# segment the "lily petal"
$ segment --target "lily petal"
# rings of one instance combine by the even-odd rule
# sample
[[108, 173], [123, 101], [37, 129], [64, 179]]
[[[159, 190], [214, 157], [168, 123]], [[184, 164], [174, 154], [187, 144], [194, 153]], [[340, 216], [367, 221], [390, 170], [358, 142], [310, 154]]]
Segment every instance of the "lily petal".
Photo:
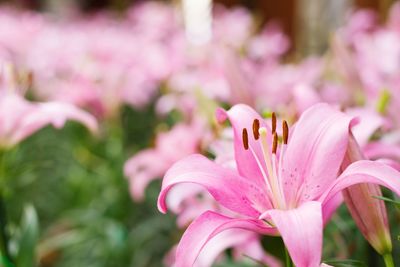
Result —
[[163, 175], [171, 164], [164, 157], [161, 153], [154, 149], [147, 149], [141, 151], [132, 157], [125, 163], [124, 168], [124, 175], [129, 178], [131, 195], [135, 201], [142, 201], [144, 197], [146, 189], [149, 183], [158, 178], [163, 176]]
[[396, 144], [388, 144], [380, 142], [372, 142], [363, 147], [363, 152], [365, 156], [369, 159], [392, 159], [396, 161], [400, 161], [400, 147]]
[[56, 128], [62, 128], [67, 120], [72, 120], [81, 123], [89, 129], [92, 133], [96, 134], [98, 130], [98, 125], [96, 119], [88, 113], [68, 103], [52, 102], [33, 104], [25, 102], [32, 107], [32, 111], [24, 116], [20, 121], [17, 128], [15, 128], [10, 143], [15, 144], [21, 141], [40, 129], [49, 124], [53, 125]]
[[328, 190], [320, 197], [320, 200], [323, 204], [323, 206], [329, 201], [337, 194], [346, 188], [356, 184], [364, 183], [368, 183], [377, 184], [388, 188], [400, 196], [400, 172], [399, 172], [383, 163], [375, 161], [362, 160], [353, 163], [349, 166], [346, 169], [332, 184]]
[[[234, 130], [234, 144], [235, 158], [239, 174], [252, 180], [261, 186], [265, 185], [264, 179], [260, 170], [260, 167], [257, 162], [251, 151], [244, 149], [242, 138], [242, 134], [243, 128], [247, 128], [249, 135], [249, 147], [253, 149], [259, 161], [260, 162], [264, 162], [261, 149], [258, 141], [254, 139], [252, 132], [253, 120], [258, 119], [260, 123], [260, 127], [265, 127], [269, 130], [269, 127], [257, 112], [247, 105], [239, 104], [232, 107], [230, 110], [226, 111], [222, 109], [218, 109], [216, 114], [218, 122], [222, 122], [228, 118]], [[270, 129], [267, 133], [267, 140], [272, 140]], [[266, 173], [266, 170], [263, 164], [262, 167]]]
[[302, 267], [312, 267], [319, 266], [321, 262], [322, 248], [322, 240], [323, 224], [321, 203], [314, 201], [306, 202], [298, 208], [289, 210], [272, 210], [266, 211], [277, 228], [282, 237], [295, 266]]
[[[96, 133], [98, 130], [98, 125], [96, 120], [93, 116], [71, 104], [67, 103], [52, 101], [54, 102], [40, 103], [38, 105], [39, 109], [42, 114], [40, 115], [43, 120], [51, 123], [54, 127], [59, 128], [63, 127], [67, 119], [68, 120], [73, 120], [81, 123], [89, 129], [92, 133]], [[39, 119], [39, 116], [36, 118]]]
[[217, 235], [222, 232], [229, 229], [240, 229], [247, 230], [264, 234], [276, 234], [275, 228], [271, 228], [260, 220], [254, 219], [238, 219], [227, 217], [211, 211], [207, 211], [197, 218], [188, 228], [185, 232], [177, 248], [175, 267], [184, 267], [193, 266], [200, 253], [207, 243]]
[[244, 231], [240, 229], [228, 229], [211, 238], [203, 248], [197, 258], [194, 266], [199, 267], [211, 267], [221, 254], [227, 249], [232, 247], [236, 247], [242, 244], [249, 242], [252, 237], [257, 234], [249, 231]]
[[158, 208], [161, 212], [165, 213], [167, 209], [166, 204], [166, 197], [169, 190], [175, 185], [182, 183], [192, 183], [204, 186], [213, 197], [223, 206], [235, 212], [255, 218], [259, 216], [261, 210], [265, 210], [270, 208], [267, 198], [263, 190], [254, 183], [238, 175], [234, 171], [220, 166], [205, 157], [201, 155], [192, 155], [175, 163], [167, 172], [163, 180], [162, 187], [158, 200]]
[[352, 119], [343, 113], [338, 111], [326, 104], [317, 104], [305, 111], [296, 125], [288, 144], [283, 163], [283, 185], [286, 199], [288, 203], [293, 206], [300, 202], [317, 199], [336, 178], [347, 147], [349, 129]]
[[359, 123], [352, 128], [352, 132], [358, 144], [363, 147], [367, 144], [369, 139], [372, 137], [373, 133], [383, 126], [385, 122], [383, 117], [374, 111], [364, 108], [354, 108], [346, 110], [346, 114], [350, 115], [350, 116], [359, 118]]
[[343, 198], [342, 194], [336, 194], [334, 197], [329, 200], [329, 202], [325, 203], [324, 207], [323, 208], [323, 219], [324, 225], [329, 221], [334, 213], [337, 209], [343, 202]]
[[234, 247], [233, 254], [235, 261], [243, 257], [247, 257], [255, 261], [262, 263], [266, 266], [271, 267], [282, 267], [283, 265], [280, 259], [279, 259], [265, 251], [261, 243], [260, 236], [252, 232], [252, 236], [245, 242]]

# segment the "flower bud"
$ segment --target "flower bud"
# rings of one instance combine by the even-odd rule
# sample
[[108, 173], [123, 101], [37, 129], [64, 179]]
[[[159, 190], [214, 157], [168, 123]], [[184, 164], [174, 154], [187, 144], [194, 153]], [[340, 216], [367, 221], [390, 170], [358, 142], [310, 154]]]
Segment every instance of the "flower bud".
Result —
[[[383, 195], [379, 186], [374, 184], [357, 184], [359, 185], [354, 185], [342, 191], [345, 202], [353, 219], [365, 238], [378, 253], [382, 255], [392, 252], [392, 245], [386, 209], [384, 202], [374, 197]], [[364, 159], [364, 155], [352, 134], [349, 139], [348, 148], [342, 164], [341, 169], [344, 170], [347, 166], [356, 161]]]

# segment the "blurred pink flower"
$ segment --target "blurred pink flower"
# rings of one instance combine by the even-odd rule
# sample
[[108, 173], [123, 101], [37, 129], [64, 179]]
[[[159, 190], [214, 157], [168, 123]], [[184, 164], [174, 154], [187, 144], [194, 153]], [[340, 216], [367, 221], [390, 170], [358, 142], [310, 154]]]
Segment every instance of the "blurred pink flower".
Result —
[[86, 112], [72, 105], [59, 102], [51, 102], [35, 103], [25, 100], [18, 92], [17, 84], [12, 67], [9, 66], [3, 67], [2, 84], [0, 90], [0, 147], [8, 148], [17, 144], [40, 129], [50, 124], [57, 128], [62, 128], [67, 120], [73, 120], [81, 123], [94, 133], [97, 132], [97, 122], [95, 118]]
[[[184, 183], [192, 183], [204, 186], [219, 204], [239, 215], [233, 218], [210, 211], [203, 213], [188, 228], [182, 238], [176, 252], [176, 266], [192, 266], [205, 245], [220, 233], [228, 229], [237, 228], [256, 232], [263, 234], [281, 235], [296, 266], [318, 266], [321, 262], [323, 222], [327, 220], [337, 206], [336, 196], [346, 187], [363, 182], [377, 183], [388, 187], [399, 194], [400, 190], [400, 174], [391, 168], [377, 162], [361, 161], [350, 165], [339, 178], [336, 178], [347, 147], [348, 134], [351, 118], [337, 111], [325, 104], [319, 104], [305, 111], [299, 120], [289, 138], [288, 130], [284, 125], [283, 144], [278, 146], [276, 130], [272, 132], [259, 115], [249, 107], [244, 105], [235, 106], [227, 112], [219, 110], [218, 117], [221, 122], [229, 117], [234, 129], [235, 156], [238, 172], [222, 167], [200, 155], [190, 156], [178, 162], [169, 169], [164, 178], [158, 202], [159, 211], [166, 212], [167, 208], [165, 201], [168, 191], [176, 185]], [[250, 136], [245, 130], [250, 128]]]
[[188, 155], [199, 152], [200, 147], [203, 135], [201, 133], [201, 123], [186, 124], [182, 123], [176, 125], [168, 132], [161, 133], [157, 136], [154, 148], [145, 149], [139, 152], [131, 158], [125, 163], [124, 170], [125, 176], [129, 178], [132, 197], [137, 201], [142, 200], [143, 199], [145, 190], [149, 183], [156, 179], [160, 179], [172, 164]]
[[[399, 16], [399, 5], [397, 4], [392, 7], [389, 19], [386, 25], [378, 26], [376, 16], [377, 15], [370, 11], [357, 12], [351, 16], [348, 24], [337, 32], [333, 39], [333, 57], [335, 72], [342, 81], [342, 85], [347, 91], [347, 95], [351, 96], [353, 101], [341, 102], [342, 105], [354, 105], [365, 104], [373, 109], [377, 109], [388, 117], [393, 124], [400, 125], [400, 120], [397, 114], [397, 107], [400, 102], [399, 84], [400, 78], [400, 35], [396, 22], [397, 16]], [[382, 101], [386, 101], [382, 109]]]
[[247, 9], [239, 7], [231, 9], [227, 9], [222, 6], [216, 6], [214, 9], [213, 29], [214, 41], [236, 48], [242, 47], [250, 37], [255, 29], [255, 24], [253, 23], [253, 19], [250, 13]]

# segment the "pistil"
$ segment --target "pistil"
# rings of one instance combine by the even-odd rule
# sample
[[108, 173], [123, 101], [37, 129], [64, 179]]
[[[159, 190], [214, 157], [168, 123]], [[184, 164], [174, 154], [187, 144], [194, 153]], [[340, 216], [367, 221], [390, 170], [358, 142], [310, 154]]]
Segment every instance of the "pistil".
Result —
[[[263, 126], [259, 131], [262, 150], [265, 164], [267, 168], [269, 181], [268, 182], [271, 186], [275, 207], [280, 208], [284, 208], [284, 203], [280, 191], [276, 170], [277, 168], [275, 161], [274, 164], [270, 154], [271, 150], [267, 141], [267, 129]], [[274, 133], [273, 148], [273, 157], [275, 157], [278, 142], [278, 138], [276, 132]]]
[[[276, 129], [276, 124], [277, 122], [275, 112], [272, 115], [272, 150], [268, 141], [268, 130], [264, 127], [260, 127], [260, 123], [258, 119], [254, 119], [252, 127], [254, 140], [259, 141], [261, 147], [264, 163], [260, 162], [260, 160], [252, 147], [250, 146], [248, 132], [245, 127], [242, 131], [242, 137], [243, 145], [245, 150], [250, 150], [261, 172], [266, 184], [272, 203], [276, 208], [285, 209], [286, 205], [284, 195], [283, 188], [280, 180], [282, 176], [282, 165], [283, 157], [288, 141], [288, 125], [286, 121], [283, 121], [282, 126], [282, 130], [283, 134], [282, 139], [283, 141], [280, 147], [279, 159], [277, 159], [277, 154], [279, 143], [279, 138]], [[265, 167], [267, 172], [265, 174]]]

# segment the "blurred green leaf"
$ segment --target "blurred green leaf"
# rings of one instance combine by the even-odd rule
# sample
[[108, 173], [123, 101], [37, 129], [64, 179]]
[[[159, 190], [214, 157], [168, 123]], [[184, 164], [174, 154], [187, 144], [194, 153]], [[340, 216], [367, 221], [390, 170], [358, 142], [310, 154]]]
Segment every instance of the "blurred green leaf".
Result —
[[35, 250], [38, 239], [39, 233], [39, 224], [37, 215], [36, 211], [32, 205], [27, 205], [24, 209], [21, 223], [20, 228], [21, 226], [21, 235], [19, 241], [19, 247], [17, 255], [15, 262], [16, 262], [16, 266], [35, 266], [36, 264]]
[[231, 260], [221, 263], [215, 265], [215, 267], [250, 267], [259, 266], [263, 266], [263, 265], [256, 263], [252, 264], [248, 263], [243, 263], [235, 262]]
[[390, 102], [391, 98], [390, 92], [388, 90], [384, 89], [385, 90], [382, 90], [379, 96], [376, 106], [376, 110], [381, 114], [385, 114], [386, 112], [387, 107]]
[[394, 204], [398, 207], [400, 208], [400, 201], [397, 201], [386, 197], [380, 196], [374, 196], [374, 198], [382, 200], [386, 202]]
[[338, 260], [332, 259], [334, 260], [328, 260], [323, 262], [330, 265], [331, 265], [335, 267], [365, 267], [367, 266], [364, 262], [356, 260]]

